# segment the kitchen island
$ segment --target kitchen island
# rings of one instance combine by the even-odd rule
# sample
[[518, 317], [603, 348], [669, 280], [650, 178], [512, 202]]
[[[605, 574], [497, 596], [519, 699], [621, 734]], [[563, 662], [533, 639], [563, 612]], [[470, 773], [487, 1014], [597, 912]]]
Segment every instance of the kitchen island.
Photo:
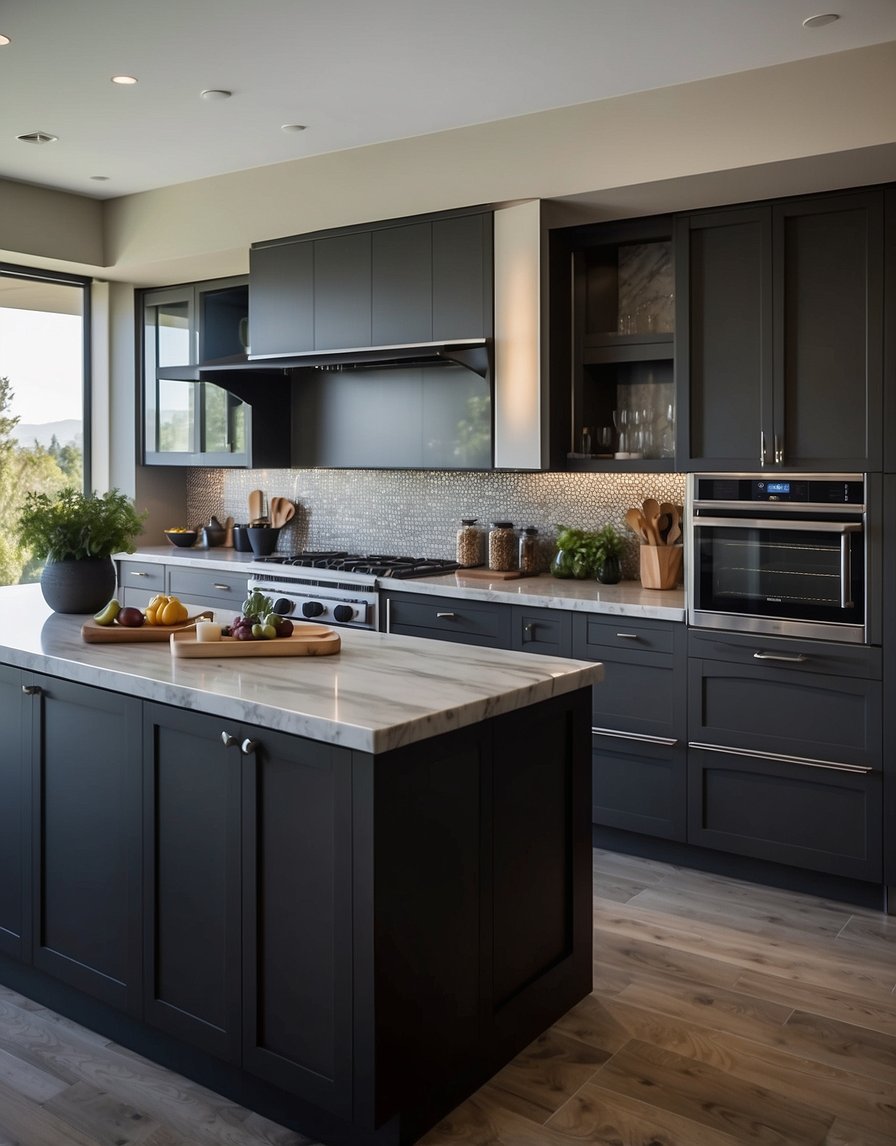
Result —
[[591, 685], [602, 677], [600, 665], [374, 633], [345, 631], [337, 657], [180, 660], [163, 644], [87, 645], [80, 638], [80, 618], [51, 614], [34, 586], [1, 590], [0, 700], [9, 742], [0, 764], [0, 979], [20, 991], [282, 1122], [328, 1141], [358, 1144], [411, 1142], [591, 989], [590, 740]]

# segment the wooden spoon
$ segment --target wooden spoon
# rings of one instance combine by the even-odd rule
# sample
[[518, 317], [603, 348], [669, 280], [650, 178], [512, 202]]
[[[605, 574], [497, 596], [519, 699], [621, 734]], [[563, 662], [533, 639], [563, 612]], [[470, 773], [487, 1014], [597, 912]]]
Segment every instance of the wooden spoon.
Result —
[[294, 516], [296, 512], [296, 505], [286, 498], [282, 498], [280, 512], [280, 525], [282, 526], [288, 523]]
[[658, 519], [660, 515], [660, 506], [656, 499], [652, 498], [646, 498], [643, 503], [644, 528], [649, 544], [656, 545], [660, 545], [660, 540], [657, 525]]
[[249, 523], [251, 524], [264, 518], [264, 493], [260, 490], [252, 490], [248, 496], [248, 501]]
[[627, 510], [625, 516], [625, 522], [628, 528], [638, 536], [642, 544], [648, 541], [644, 526], [644, 519], [640, 510], [634, 507]]
[[682, 532], [680, 527], [682, 507], [674, 505], [671, 508], [671, 523], [666, 540], [667, 545], [675, 544], [681, 537]]
[[280, 517], [282, 503], [285, 499], [278, 496], [271, 496], [269, 503], [269, 516], [271, 525], [278, 528], [281, 524]]
[[234, 518], [231, 516], [227, 516], [224, 524], [225, 536], [223, 544], [224, 547], [229, 548], [233, 548], [233, 534]]

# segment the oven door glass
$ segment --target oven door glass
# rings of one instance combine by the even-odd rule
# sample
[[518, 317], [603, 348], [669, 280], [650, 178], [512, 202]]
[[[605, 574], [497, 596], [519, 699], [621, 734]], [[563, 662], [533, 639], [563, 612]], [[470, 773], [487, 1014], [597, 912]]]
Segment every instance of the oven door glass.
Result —
[[697, 517], [694, 521], [695, 545], [694, 601], [696, 610], [745, 616], [797, 621], [863, 625], [865, 619], [863, 526], [857, 522], [754, 520]]

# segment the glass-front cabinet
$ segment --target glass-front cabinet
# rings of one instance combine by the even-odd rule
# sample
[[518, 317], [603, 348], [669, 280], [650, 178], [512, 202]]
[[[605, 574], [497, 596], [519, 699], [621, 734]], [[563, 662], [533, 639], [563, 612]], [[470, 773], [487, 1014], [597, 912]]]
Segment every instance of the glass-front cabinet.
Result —
[[564, 229], [551, 234], [551, 282], [572, 284], [564, 294], [572, 300], [568, 313], [564, 312], [563, 291], [552, 292], [551, 337], [552, 393], [559, 391], [561, 399], [554, 403], [553, 466], [570, 470], [673, 470], [675, 447], [674, 332], [674, 287], [671, 218], [664, 217]]
[[[248, 332], [248, 279], [228, 279], [147, 291], [142, 298], [143, 393], [142, 460], [149, 465], [249, 466], [255, 464], [288, 463], [289, 444], [281, 442], [282, 432], [263, 433], [257, 421], [272, 407], [272, 382], [268, 379], [256, 381], [258, 402], [245, 396], [248, 374], [223, 374], [221, 383], [201, 376], [200, 367], [236, 359], [246, 353]], [[289, 411], [288, 384], [281, 382], [283, 411]], [[263, 462], [253, 446], [262, 438]]]

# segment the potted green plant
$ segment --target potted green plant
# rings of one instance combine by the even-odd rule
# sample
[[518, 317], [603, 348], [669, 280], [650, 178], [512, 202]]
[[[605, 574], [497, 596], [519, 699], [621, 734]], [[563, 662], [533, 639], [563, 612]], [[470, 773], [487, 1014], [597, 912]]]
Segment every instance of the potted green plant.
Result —
[[116, 578], [112, 554], [119, 552], [132, 552], [146, 515], [137, 513], [131, 500], [116, 488], [100, 496], [95, 493], [86, 494], [72, 487], [66, 487], [54, 496], [33, 491], [27, 493], [17, 521], [18, 542], [36, 557], [45, 559], [40, 581], [45, 600], [54, 611], [65, 613], [94, 613], [114, 595]]
[[616, 584], [621, 578], [621, 569], [620, 558], [624, 549], [623, 538], [611, 523], [607, 523], [593, 535], [594, 570], [596, 579], [605, 584]]

